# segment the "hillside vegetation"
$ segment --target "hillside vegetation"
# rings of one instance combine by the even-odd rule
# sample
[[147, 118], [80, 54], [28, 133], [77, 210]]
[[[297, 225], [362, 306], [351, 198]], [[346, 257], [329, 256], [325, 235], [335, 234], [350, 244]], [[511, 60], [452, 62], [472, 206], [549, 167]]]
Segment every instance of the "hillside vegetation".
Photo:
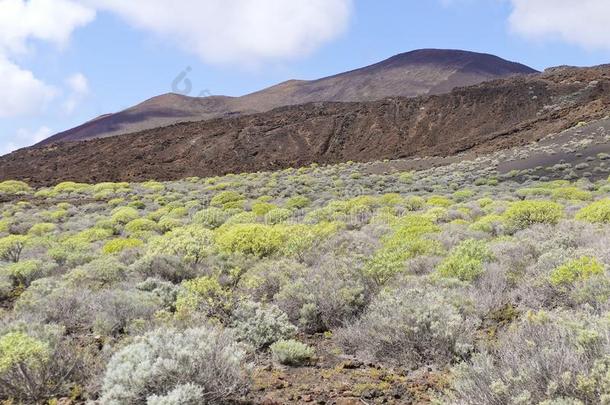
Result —
[[374, 164], [351, 163], [167, 182], [81, 184], [69, 181], [37, 189], [21, 181], [1, 182], [0, 259], [0, 398], [8, 403], [77, 403], [89, 400], [102, 404], [333, 403], [582, 404], [610, 403], [610, 184], [603, 156], [594, 175], [571, 177], [558, 168], [556, 179], [537, 176], [534, 170], [516, 170], [502, 174], [485, 160], [467, 161], [429, 170], [370, 173]]

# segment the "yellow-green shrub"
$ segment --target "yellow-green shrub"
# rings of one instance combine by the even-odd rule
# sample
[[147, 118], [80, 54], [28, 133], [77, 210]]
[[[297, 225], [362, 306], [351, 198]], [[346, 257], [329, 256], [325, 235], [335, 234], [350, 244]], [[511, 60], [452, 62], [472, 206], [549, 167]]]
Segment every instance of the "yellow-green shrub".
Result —
[[228, 209], [229, 208], [242, 208], [245, 201], [244, 196], [234, 191], [224, 191], [217, 194], [211, 199], [210, 204], [212, 206]]
[[483, 266], [484, 262], [492, 259], [491, 253], [484, 242], [478, 240], [470, 239], [461, 243], [451, 251], [450, 255], [441, 263], [438, 269], [438, 273], [443, 277], [459, 279], [463, 281], [471, 281], [479, 277], [484, 271]]
[[163, 236], [160, 236], [152, 240], [149, 245], [148, 253], [154, 255], [175, 255], [180, 257], [185, 261], [191, 263], [198, 263], [212, 252], [213, 248], [214, 234], [210, 230], [198, 225], [189, 225], [189, 226], [177, 228], [172, 230]]
[[29, 239], [25, 236], [21, 235], [10, 235], [0, 239], [0, 259], [5, 261], [18, 262], [22, 251]]
[[555, 224], [563, 217], [563, 206], [555, 202], [534, 200], [520, 201], [510, 204], [504, 215], [510, 227], [518, 229], [522, 229], [538, 223]]
[[604, 265], [594, 257], [584, 256], [567, 262], [553, 270], [550, 275], [549, 279], [551, 283], [556, 286], [571, 284], [572, 283], [579, 280], [584, 280], [595, 275], [600, 275], [604, 273]]
[[6, 181], [0, 182], [0, 193], [16, 195], [17, 194], [24, 194], [28, 193], [32, 191], [31, 187], [26, 183], [22, 181], [8, 180]]
[[108, 241], [104, 245], [102, 251], [107, 254], [111, 254], [118, 253], [124, 250], [138, 247], [143, 245], [143, 242], [141, 240], [133, 238], [119, 238]]
[[176, 300], [176, 312], [178, 316], [184, 317], [195, 311], [204, 313], [209, 316], [220, 318], [225, 318], [230, 311], [234, 303], [231, 292], [224, 289], [215, 277], [204, 276], [194, 279], [182, 282], [182, 289], [179, 293]]
[[132, 234], [140, 232], [155, 232], [159, 230], [159, 225], [155, 222], [151, 220], [144, 218], [138, 218], [129, 222], [125, 225], [125, 229], [128, 233]]
[[29, 229], [28, 234], [36, 236], [42, 236], [51, 232], [55, 231], [56, 227], [56, 225], [52, 223], [37, 223], [39, 224], [35, 224]]
[[120, 224], [124, 225], [136, 219], [140, 216], [138, 211], [132, 207], [121, 207], [112, 211], [111, 218], [112, 222], [116, 224]]
[[41, 341], [33, 338], [22, 332], [10, 332], [0, 337], [0, 376], [14, 368], [23, 370], [29, 367], [36, 366], [49, 360], [50, 352], [48, 345]]
[[582, 220], [594, 223], [610, 223], [610, 199], [606, 198], [598, 201], [596, 201], [585, 207], [580, 210], [576, 215], [576, 219]]
[[279, 251], [286, 239], [286, 235], [280, 227], [261, 224], [238, 224], [220, 228], [217, 232], [216, 242], [222, 251], [230, 253], [237, 253], [254, 255], [260, 257], [267, 256]]

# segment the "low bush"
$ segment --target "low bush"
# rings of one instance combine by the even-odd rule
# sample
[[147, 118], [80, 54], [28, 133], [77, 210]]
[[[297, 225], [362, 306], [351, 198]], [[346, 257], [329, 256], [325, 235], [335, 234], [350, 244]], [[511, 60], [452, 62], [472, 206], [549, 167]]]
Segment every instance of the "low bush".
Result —
[[513, 327], [508, 329], [499, 337], [499, 341], [488, 350], [473, 356], [472, 360], [456, 367], [454, 371], [456, 377], [453, 384], [453, 400], [458, 403], [477, 405], [514, 403], [541, 404], [602, 404], [610, 400], [610, 360], [608, 356], [610, 345], [607, 320], [566, 312], [547, 313], [541, 312], [528, 314]]
[[103, 247], [102, 251], [107, 254], [111, 254], [118, 253], [124, 250], [129, 249], [136, 248], [141, 246], [144, 244], [141, 240], [133, 238], [116, 238], [105, 243]]
[[286, 314], [274, 305], [265, 305], [248, 301], [240, 303], [233, 313], [231, 326], [237, 339], [247, 343], [258, 350], [265, 348], [277, 341], [283, 339], [287, 339], [293, 336], [296, 332], [296, 327], [290, 323]]
[[283, 243], [286, 239], [286, 235], [281, 228], [273, 226], [260, 224], [236, 224], [219, 230], [216, 237], [216, 242], [221, 250], [228, 253], [237, 253], [261, 257], [268, 256], [278, 251], [282, 247]]
[[605, 199], [594, 202], [578, 211], [575, 217], [577, 219], [586, 221], [594, 223], [610, 223], [610, 199]]
[[307, 364], [311, 362], [314, 356], [314, 352], [312, 348], [300, 342], [291, 339], [289, 340], [281, 340], [271, 345], [271, 351], [273, 355], [273, 358], [281, 364], [293, 366], [298, 366]]
[[432, 363], [442, 367], [456, 359], [465, 358], [472, 349], [478, 320], [466, 314], [465, 309], [458, 304], [463, 300], [462, 291], [439, 285], [423, 285], [415, 288], [401, 288], [381, 293], [359, 319], [351, 325], [336, 332], [337, 340], [347, 353], [355, 355], [367, 361], [380, 361], [404, 367], [418, 367]]
[[508, 224], [513, 228], [518, 229], [523, 229], [538, 223], [555, 224], [563, 217], [563, 206], [557, 203], [548, 201], [530, 200], [515, 202], [510, 205], [504, 214]]
[[592, 276], [604, 274], [604, 265], [595, 258], [593, 257], [583, 256], [567, 262], [553, 270], [550, 275], [550, 282], [556, 286], [568, 285], [578, 281], [586, 280]]
[[18, 262], [20, 258], [22, 252], [25, 246], [29, 239], [25, 236], [21, 235], [10, 235], [0, 239], [0, 259], [5, 261], [14, 262]]
[[472, 239], [463, 242], [450, 252], [450, 254], [440, 265], [437, 272], [443, 277], [457, 278], [463, 281], [472, 281], [479, 277], [484, 272], [483, 265], [486, 261], [490, 261], [492, 257], [491, 253], [487, 247], [485, 242]]
[[245, 375], [244, 355], [227, 333], [208, 327], [200, 327], [182, 331], [162, 329], [147, 333], [119, 351], [109, 361], [103, 381], [101, 402], [107, 404], [120, 404], [167, 403], [160, 398], [179, 398], [188, 394], [189, 403], [224, 403], [243, 394], [248, 384]]
[[157, 237], [150, 242], [147, 250], [149, 255], [176, 255], [186, 262], [197, 264], [210, 254], [213, 250], [214, 235], [212, 231], [199, 225], [189, 225], [189, 226], [177, 228], [162, 236]]

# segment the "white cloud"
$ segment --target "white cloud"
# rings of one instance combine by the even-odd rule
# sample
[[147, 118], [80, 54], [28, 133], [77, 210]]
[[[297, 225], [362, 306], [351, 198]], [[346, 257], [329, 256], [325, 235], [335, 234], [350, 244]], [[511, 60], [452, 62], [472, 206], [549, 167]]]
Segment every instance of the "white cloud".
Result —
[[63, 109], [66, 114], [71, 114], [82, 101], [89, 92], [89, 87], [87, 78], [81, 73], [77, 73], [72, 75], [66, 79], [66, 83], [70, 91], [68, 96], [62, 105]]
[[239, 63], [253, 65], [263, 61], [298, 57], [308, 53], [341, 34], [347, 27], [352, 7], [352, 0], [185, 0], [178, 2], [171, 0], [86, 0], [92, 6], [118, 14], [129, 23], [137, 28], [150, 31], [163, 38], [171, 40], [183, 49], [197, 55], [204, 61], [215, 63]]
[[64, 46], [75, 29], [92, 21], [95, 16], [94, 11], [73, 1], [67, 0], [0, 0], [0, 87], [2, 91], [2, 97], [0, 101], [0, 118], [34, 114], [40, 112], [58, 93], [56, 88], [35, 77], [32, 72], [19, 66], [11, 57], [17, 54], [28, 51], [28, 45], [31, 40], [38, 40], [52, 43], [59, 46]]
[[95, 18], [95, 11], [76, 2], [71, 0], [0, 0], [0, 48], [7, 52], [24, 52], [27, 48], [27, 44], [30, 39], [34, 39], [52, 43], [62, 46], [68, 41], [72, 33], [76, 28], [86, 25]]
[[513, 11], [509, 19], [511, 28], [515, 32], [528, 38], [535, 39], [557, 39], [589, 49], [601, 49], [610, 50], [610, 25], [608, 21], [610, 14], [610, 0], [511, 0], [513, 5]]
[[3, 143], [0, 148], [0, 156], [11, 152], [17, 149], [37, 143], [47, 138], [55, 132], [44, 125], [37, 130], [33, 131], [23, 128], [19, 129], [15, 135], [7, 142]]
[[46, 105], [50, 101], [55, 97], [57, 90], [52, 86], [50, 86], [35, 78], [32, 72], [23, 69], [5, 58], [0, 53], [0, 87], [2, 90], [2, 97], [0, 97], [0, 118], [4, 118], [13, 116], [30, 114], [41, 111]]

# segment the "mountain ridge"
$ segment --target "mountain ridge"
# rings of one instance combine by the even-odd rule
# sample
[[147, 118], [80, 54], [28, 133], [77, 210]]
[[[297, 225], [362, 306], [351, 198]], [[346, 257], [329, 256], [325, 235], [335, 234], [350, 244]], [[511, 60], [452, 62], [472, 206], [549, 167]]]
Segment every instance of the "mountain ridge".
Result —
[[422, 49], [398, 54], [374, 64], [314, 80], [303, 80], [291, 79], [240, 97], [223, 96], [191, 97], [173, 93], [168, 93], [153, 97], [118, 113], [102, 115], [74, 128], [56, 134], [40, 142], [37, 146], [66, 141], [75, 141], [126, 134], [182, 122], [200, 121], [214, 118], [265, 112], [281, 106], [330, 101], [353, 102], [371, 101], [389, 97], [413, 97], [450, 92], [453, 88], [477, 84], [484, 81], [512, 75], [537, 73], [534, 69], [518, 63], [505, 60], [494, 55], [460, 50]]

